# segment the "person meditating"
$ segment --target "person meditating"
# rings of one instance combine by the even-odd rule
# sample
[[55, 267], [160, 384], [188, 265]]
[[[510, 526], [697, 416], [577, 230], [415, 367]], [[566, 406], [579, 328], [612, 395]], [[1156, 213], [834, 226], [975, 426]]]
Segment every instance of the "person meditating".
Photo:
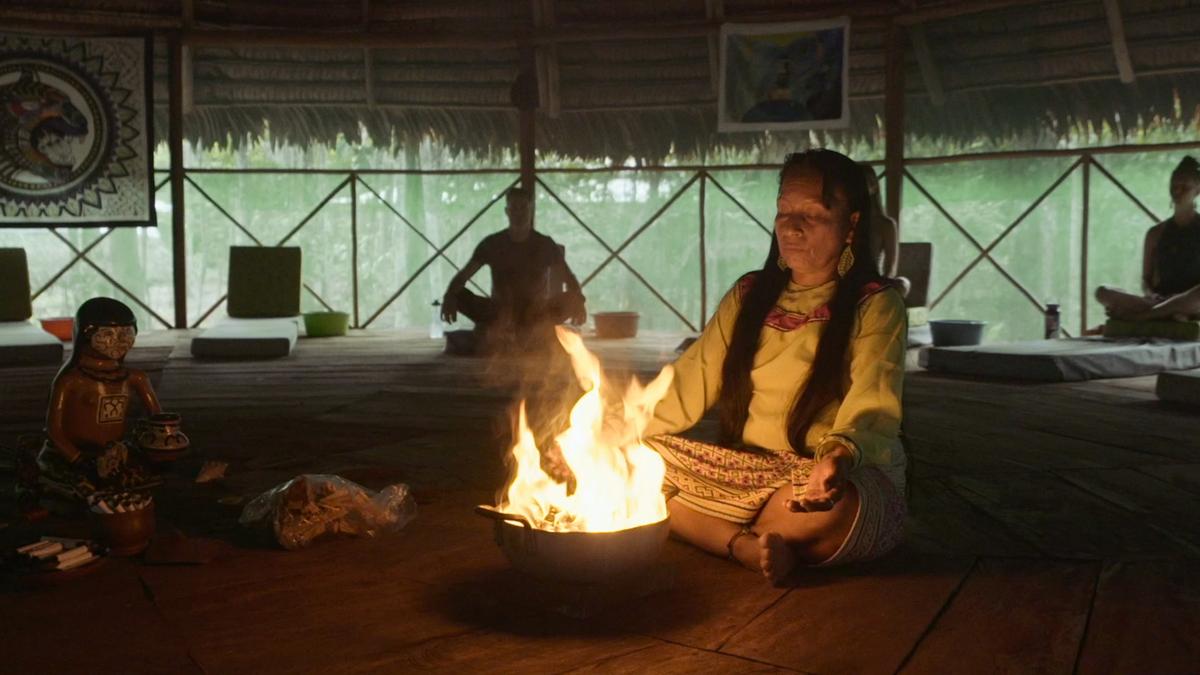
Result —
[[1107, 286], [1100, 286], [1095, 293], [1096, 298], [1113, 318], [1140, 321], [1162, 319], [1188, 320], [1200, 318], [1200, 218], [1194, 203], [1200, 193], [1200, 162], [1187, 155], [1172, 172], [1170, 184], [1170, 195], [1174, 210], [1172, 217], [1150, 228], [1144, 238], [1142, 269], [1142, 295]]
[[[667, 502], [675, 535], [709, 552], [732, 558], [777, 584], [798, 564], [843, 564], [877, 558], [892, 549], [901, 539], [906, 507], [903, 499], [905, 456], [899, 440], [907, 322], [901, 293], [880, 275], [870, 254], [869, 196], [863, 174], [855, 161], [827, 149], [790, 154], [781, 171], [774, 235], [764, 268], [743, 276], [725, 296], [699, 339], [674, 363], [675, 377], [646, 431], [645, 442], [664, 457], [667, 489], [678, 492]], [[676, 436], [693, 426], [715, 405], [720, 414], [720, 445]]]
[[867, 164], [861, 164], [870, 199], [870, 248], [871, 260], [875, 261], [879, 274], [894, 280], [903, 296], [907, 296], [912, 285], [908, 278], [898, 276], [899, 241], [898, 222], [886, 213], [877, 176], [873, 168]]
[[53, 379], [46, 419], [46, 441], [36, 458], [40, 486], [55, 495], [70, 500], [84, 498], [97, 491], [145, 488], [162, 481], [148, 475], [133, 456], [134, 442], [126, 440], [131, 403], [136, 399], [149, 416], [161, 413], [161, 406], [147, 376], [142, 371], [125, 367], [123, 361], [133, 345], [137, 331], [136, 319], [128, 306], [112, 298], [96, 297], [85, 301], [77, 310], [74, 329], [74, 346], [70, 358]]
[[[478, 245], [465, 267], [452, 278], [442, 301], [442, 319], [453, 324], [460, 312], [475, 323], [475, 334], [486, 346], [495, 347], [511, 338], [521, 339], [538, 335], [537, 329], [569, 320], [578, 325], [586, 321], [585, 299], [576, 278], [567, 266], [562, 248], [551, 238], [533, 230], [533, 194], [524, 188], [510, 188], [506, 194], [507, 229], [488, 236]], [[491, 267], [492, 297], [482, 297], [470, 292], [465, 284], [485, 265]]]

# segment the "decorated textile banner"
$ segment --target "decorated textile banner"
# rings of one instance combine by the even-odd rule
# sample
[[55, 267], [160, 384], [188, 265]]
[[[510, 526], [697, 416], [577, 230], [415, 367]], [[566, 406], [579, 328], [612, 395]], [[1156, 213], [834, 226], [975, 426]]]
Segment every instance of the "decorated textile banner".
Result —
[[151, 114], [152, 59], [150, 38], [64, 38], [0, 33], [0, 227], [154, 226]]
[[849, 18], [842, 17], [824, 21], [766, 24], [724, 24], [721, 31], [721, 71], [719, 101], [719, 131], [739, 131], [822, 129], [846, 127], [849, 122], [848, 89]]

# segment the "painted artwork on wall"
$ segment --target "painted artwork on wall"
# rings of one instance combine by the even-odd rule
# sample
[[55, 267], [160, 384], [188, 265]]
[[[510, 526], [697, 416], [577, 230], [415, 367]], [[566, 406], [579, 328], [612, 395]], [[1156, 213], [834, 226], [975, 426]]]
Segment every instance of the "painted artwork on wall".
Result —
[[0, 227], [97, 227], [154, 225], [152, 153], [152, 41], [147, 38], [68, 38], [0, 33]]
[[830, 20], [776, 24], [725, 24], [721, 31], [721, 75], [719, 99], [719, 130], [726, 131], [792, 130], [844, 128], [849, 124], [848, 86], [849, 18], [842, 17]]

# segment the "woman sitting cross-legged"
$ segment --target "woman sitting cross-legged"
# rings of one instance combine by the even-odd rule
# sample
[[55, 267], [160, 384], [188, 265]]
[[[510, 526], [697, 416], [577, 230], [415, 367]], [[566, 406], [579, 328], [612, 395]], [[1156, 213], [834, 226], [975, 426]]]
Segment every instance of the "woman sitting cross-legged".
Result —
[[1137, 294], [1106, 286], [1098, 287], [1095, 296], [1111, 317], [1138, 321], [1161, 319], [1189, 320], [1200, 317], [1200, 217], [1194, 203], [1200, 193], [1200, 162], [1187, 155], [1171, 174], [1170, 194], [1174, 210], [1172, 217], [1150, 228], [1144, 238], [1142, 269], [1143, 294]]
[[[700, 338], [674, 363], [676, 376], [646, 432], [646, 443], [661, 454], [667, 466], [666, 482], [679, 491], [668, 503], [673, 534], [713, 554], [727, 555], [778, 583], [797, 565], [835, 565], [867, 560], [884, 555], [900, 541], [906, 509], [903, 497], [905, 457], [899, 439], [907, 318], [900, 293], [881, 277], [870, 254], [869, 195], [861, 169], [849, 158], [826, 149], [790, 154], [781, 171], [773, 241], [764, 268], [743, 276], [726, 295]], [[674, 436], [695, 425], [713, 405], [720, 411], [721, 445]]]

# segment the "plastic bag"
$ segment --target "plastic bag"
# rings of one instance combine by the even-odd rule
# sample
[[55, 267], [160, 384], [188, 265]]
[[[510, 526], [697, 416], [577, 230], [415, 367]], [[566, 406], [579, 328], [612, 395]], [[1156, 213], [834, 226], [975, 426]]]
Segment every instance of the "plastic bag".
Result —
[[306, 547], [320, 536], [338, 534], [372, 537], [381, 532], [397, 532], [416, 516], [416, 504], [407, 485], [397, 484], [386, 487], [377, 493], [336, 475], [308, 474], [298, 476], [260, 495], [246, 505], [238, 522], [247, 527], [273, 530], [276, 541], [286, 549], [293, 550]]

